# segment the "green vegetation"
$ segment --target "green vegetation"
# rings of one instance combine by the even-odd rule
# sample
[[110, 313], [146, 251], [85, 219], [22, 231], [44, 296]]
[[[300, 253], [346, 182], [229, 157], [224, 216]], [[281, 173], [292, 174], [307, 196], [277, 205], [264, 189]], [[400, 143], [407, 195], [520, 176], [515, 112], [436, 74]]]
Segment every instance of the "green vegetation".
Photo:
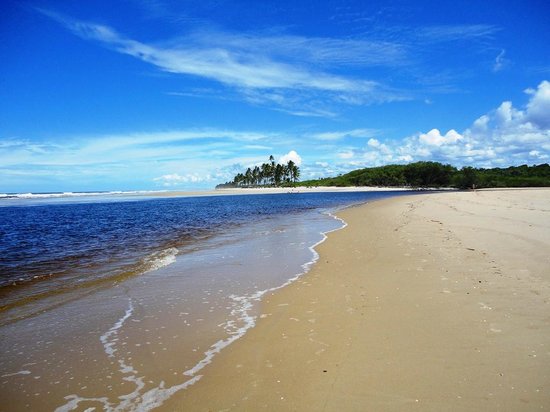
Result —
[[505, 168], [494, 168], [488, 169], [480, 168], [464, 167], [460, 170], [450, 165], [446, 165], [436, 162], [417, 162], [406, 165], [390, 165], [356, 170], [340, 176], [300, 182], [298, 186], [385, 186], [420, 187], [425, 188], [452, 187], [462, 189], [476, 187], [480, 188], [497, 187], [535, 187], [550, 186], [550, 164], [543, 164], [531, 166], [524, 165]]
[[244, 173], [240, 173], [235, 176], [233, 180], [224, 184], [217, 185], [216, 188], [247, 187], [289, 186], [296, 184], [300, 176], [300, 168], [290, 159], [286, 165], [275, 163], [273, 156], [269, 156], [269, 163], [264, 163], [260, 166], [256, 166], [253, 168], [248, 168]]
[[217, 186], [217, 188], [240, 187], [295, 186], [375, 186], [429, 188], [451, 187], [460, 189], [477, 188], [528, 187], [550, 187], [550, 164], [512, 166], [507, 168], [481, 168], [465, 167], [458, 169], [448, 164], [426, 161], [417, 162], [404, 165], [390, 165], [360, 169], [338, 176], [298, 182], [300, 175], [300, 169], [291, 160], [285, 165], [275, 163], [273, 156], [269, 156], [269, 162], [253, 168], [248, 168], [245, 173], [238, 173], [232, 181]]

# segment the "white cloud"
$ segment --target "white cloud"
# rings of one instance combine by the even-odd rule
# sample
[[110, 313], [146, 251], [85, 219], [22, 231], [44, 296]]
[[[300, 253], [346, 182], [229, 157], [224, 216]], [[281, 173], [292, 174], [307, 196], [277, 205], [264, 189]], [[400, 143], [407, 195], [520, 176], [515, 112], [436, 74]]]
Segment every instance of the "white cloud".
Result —
[[528, 89], [526, 92], [532, 96], [527, 106], [526, 115], [526, 119], [540, 128], [550, 128], [550, 81], [542, 81], [536, 90]]
[[419, 140], [423, 143], [430, 145], [440, 146], [445, 144], [449, 144], [456, 143], [457, 141], [462, 139], [462, 136], [453, 129], [449, 130], [445, 135], [441, 135], [440, 131], [437, 129], [433, 129], [426, 133], [420, 133]]
[[[147, 43], [126, 37], [109, 26], [76, 20], [50, 11], [37, 9], [42, 13], [57, 21], [82, 38], [99, 42], [120, 53], [128, 55], [153, 65], [163, 71], [178, 74], [196, 76], [216, 81], [230, 88], [247, 101], [255, 104], [272, 105], [294, 115], [321, 116], [325, 113], [331, 116], [332, 112], [324, 108], [310, 107], [313, 100], [341, 102], [347, 99], [347, 104], [359, 104], [400, 100], [407, 97], [373, 80], [331, 73], [328, 69], [343, 66], [401, 65], [404, 58], [405, 48], [396, 43], [384, 41], [322, 38], [310, 38], [286, 35], [235, 34], [218, 31], [201, 31], [169, 41], [153, 43]], [[184, 92], [172, 92], [172, 94], [189, 95]], [[322, 99], [316, 99], [318, 94], [322, 95]]]
[[448, 162], [458, 165], [468, 163], [476, 165], [491, 166], [509, 164], [527, 163], [535, 159], [547, 159], [550, 152], [550, 85], [549, 81], [542, 81], [536, 90], [530, 89], [525, 91], [531, 97], [523, 110], [513, 106], [512, 102], [506, 101], [493, 111], [481, 116], [468, 128], [461, 134], [452, 130], [443, 135], [436, 129], [406, 139], [401, 149], [402, 154], [409, 154], [416, 160], [431, 158]]
[[550, 158], [550, 155], [546, 154], [542, 154], [539, 150], [533, 150], [529, 152], [529, 156], [539, 160], [544, 160]]
[[524, 108], [516, 108], [510, 101], [505, 101], [494, 110], [479, 117], [471, 126], [460, 133], [452, 128], [444, 134], [435, 128], [425, 133], [420, 133], [398, 140], [384, 140], [380, 138], [370, 138], [364, 149], [350, 147], [335, 154], [338, 159], [347, 160], [354, 159], [347, 163], [348, 170], [353, 168], [357, 159], [362, 159], [362, 167], [392, 163], [409, 162], [421, 160], [434, 160], [459, 166], [466, 165], [489, 167], [529, 163], [535, 161], [547, 161], [550, 157], [550, 82], [542, 81], [536, 89], [526, 90], [530, 97]]
[[182, 184], [203, 182], [212, 180], [211, 175], [201, 176], [197, 174], [192, 174], [180, 175], [176, 173], [168, 174], [152, 179], [159, 182], [165, 187], [176, 186], [181, 186]]
[[281, 157], [278, 162], [280, 164], [287, 164], [291, 159], [297, 166], [301, 166], [302, 162], [302, 158], [301, 158], [296, 151], [292, 150], [291, 151]]
[[397, 157], [398, 162], [412, 162], [413, 158], [411, 155], [402, 155]]
[[391, 153], [391, 151], [389, 147], [385, 144], [381, 143], [378, 139], [372, 138], [366, 143], [369, 147], [377, 150], [381, 153], [386, 155]]
[[471, 25], [448, 25], [430, 26], [417, 29], [416, 33], [418, 38], [424, 41], [431, 42], [446, 42], [455, 41], [478, 40], [484, 40], [494, 35], [494, 34], [500, 30], [495, 26], [482, 24], [475, 24]]
[[508, 66], [509, 60], [504, 57], [505, 55], [505, 51], [504, 49], [496, 56], [495, 61], [493, 67], [493, 72], [498, 72], [504, 69], [507, 64]]
[[376, 148], [380, 147], [381, 143], [376, 139], [372, 138], [367, 142], [368, 146]]
[[195, 183], [204, 181], [209, 179], [210, 175], [204, 178], [195, 173], [196, 174], [187, 174], [183, 176], [176, 173], [165, 175], [152, 179], [162, 183], [163, 186], [178, 186], [184, 183]]
[[354, 152], [351, 150], [345, 150], [337, 153], [337, 157], [338, 157], [341, 159], [349, 159], [354, 157]]
[[378, 132], [373, 129], [367, 129], [362, 128], [358, 129], [354, 129], [345, 131], [339, 131], [316, 133], [311, 136], [318, 140], [328, 141], [339, 140], [349, 137], [360, 138], [366, 138], [374, 136]]

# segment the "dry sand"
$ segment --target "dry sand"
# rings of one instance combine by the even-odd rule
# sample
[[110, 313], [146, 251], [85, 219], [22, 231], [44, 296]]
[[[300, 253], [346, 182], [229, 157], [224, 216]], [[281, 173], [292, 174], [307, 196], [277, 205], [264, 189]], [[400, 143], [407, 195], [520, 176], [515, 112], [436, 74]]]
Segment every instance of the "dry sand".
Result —
[[550, 189], [431, 194], [390, 199], [342, 211], [338, 214], [350, 224], [347, 228], [330, 234], [328, 240], [318, 247], [321, 258], [312, 271], [290, 286], [266, 298], [261, 320], [246, 336], [220, 354], [204, 371], [204, 377], [195, 385], [176, 395], [162, 407], [166, 410], [211, 410], [382, 411], [393, 410], [446, 411], [513, 411], [550, 409]]

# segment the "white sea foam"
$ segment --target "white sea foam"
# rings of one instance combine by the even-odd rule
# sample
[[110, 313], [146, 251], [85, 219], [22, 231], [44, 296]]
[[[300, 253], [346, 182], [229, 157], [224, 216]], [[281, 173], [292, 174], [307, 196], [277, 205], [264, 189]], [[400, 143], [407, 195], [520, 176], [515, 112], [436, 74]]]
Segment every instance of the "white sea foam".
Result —
[[319, 255], [315, 249], [328, 238], [329, 233], [345, 228], [347, 224], [344, 220], [336, 216], [329, 212], [324, 213], [343, 224], [341, 227], [326, 231], [321, 233], [322, 239], [308, 248], [311, 252], [313, 256], [311, 260], [301, 265], [302, 271], [296, 274], [281, 285], [256, 292], [249, 295], [241, 296], [231, 295], [230, 297], [234, 303], [234, 307], [231, 311], [231, 316], [242, 322], [243, 326], [237, 327], [235, 320], [229, 320], [224, 324], [224, 328], [230, 336], [215, 343], [203, 354], [206, 356], [190, 369], [183, 373], [188, 376], [193, 376], [207, 365], [211, 363], [214, 356], [226, 347], [243, 336], [249, 329], [255, 326], [257, 317], [249, 313], [253, 307], [254, 302], [260, 301], [265, 294], [270, 293], [283, 288], [291, 284], [305, 274], [309, 272], [314, 263], [319, 259]]
[[117, 350], [113, 348], [116, 342], [112, 337], [118, 335], [118, 330], [122, 327], [124, 323], [132, 314], [134, 310], [133, 304], [130, 298], [129, 300], [129, 306], [124, 315], [106, 332], [100, 336], [100, 340], [103, 345], [105, 353], [110, 357], [114, 357], [115, 351]]
[[14, 376], [21, 375], [26, 375], [31, 374], [31, 371], [26, 370], [22, 370], [17, 372], [5, 374], [0, 376], [2, 378]]
[[143, 261], [145, 272], [149, 272], [157, 270], [163, 267], [167, 266], [176, 262], [176, 257], [179, 251], [176, 247], [172, 247], [156, 252], [154, 252], [150, 255], [146, 257]]
[[142, 190], [140, 191], [119, 191], [97, 192], [67, 192], [45, 193], [16, 193], [12, 194], [0, 193], [0, 199], [38, 199], [57, 198], [72, 197], [95, 196], [129, 195], [144, 195], [158, 193], [163, 193], [167, 190], [148, 191]]
[[[116, 358], [119, 365], [119, 371], [125, 375], [124, 380], [135, 384], [136, 388], [131, 393], [117, 397], [122, 401], [118, 404], [112, 404], [106, 397], [84, 398], [74, 394], [65, 397], [66, 403], [56, 409], [56, 412], [68, 412], [77, 409], [81, 402], [96, 402], [100, 404], [103, 410], [110, 412], [129, 411], [146, 412], [158, 407], [174, 394], [189, 387], [199, 381], [204, 376], [197, 373], [211, 363], [216, 354], [243, 336], [250, 329], [255, 326], [257, 316], [250, 313], [254, 307], [254, 303], [260, 301], [265, 294], [273, 292], [289, 285], [305, 274], [309, 272], [314, 263], [320, 258], [315, 248], [326, 240], [328, 233], [341, 229], [348, 225], [345, 221], [326, 211], [327, 215], [341, 222], [342, 226], [332, 230], [321, 232], [322, 239], [308, 248], [312, 254], [312, 259], [301, 266], [301, 271], [293, 276], [281, 285], [256, 292], [249, 295], [239, 296], [234, 295], [230, 296], [233, 306], [230, 313], [232, 320], [228, 320], [223, 326], [229, 337], [216, 342], [204, 353], [204, 357], [191, 368], [182, 373], [189, 378], [183, 382], [167, 388], [162, 380], [158, 386], [141, 393], [145, 385], [142, 377], [138, 377], [135, 369], [122, 358], [117, 358], [115, 346], [118, 340], [117, 335], [127, 319], [132, 316], [134, 309], [131, 299], [125, 313], [108, 331], [101, 335], [100, 340], [108, 357]], [[153, 263], [150, 270], [162, 267], [173, 262], [178, 251], [174, 248], [170, 248], [149, 257]], [[236, 322], [242, 323], [239, 327]]]
[[117, 397], [121, 401], [117, 404], [111, 403], [107, 397], [87, 398], [72, 394], [65, 397], [66, 403], [55, 409], [55, 412], [67, 412], [76, 410], [81, 402], [94, 402], [99, 403], [104, 411], [111, 412], [131, 411], [142, 412], [149, 411], [159, 406], [176, 392], [185, 389], [199, 380], [203, 375], [198, 375], [186, 380], [182, 383], [166, 388], [163, 380], [159, 385], [142, 393], [145, 386], [144, 377], [137, 376], [138, 371], [123, 358], [116, 355], [117, 350], [115, 346], [118, 341], [117, 335], [124, 324], [132, 315], [134, 311], [134, 307], [131, 299], [129, 299], [127, 308], [124, 315], [106, 332], [99, 338], [104, 347], [104, 351], [109, 358], [115, 358], [119, 365], [119, 370], [124, 376], [123, 380], [127, 382], [131, 382], [135, 384], [135, 389], [130, 393]]

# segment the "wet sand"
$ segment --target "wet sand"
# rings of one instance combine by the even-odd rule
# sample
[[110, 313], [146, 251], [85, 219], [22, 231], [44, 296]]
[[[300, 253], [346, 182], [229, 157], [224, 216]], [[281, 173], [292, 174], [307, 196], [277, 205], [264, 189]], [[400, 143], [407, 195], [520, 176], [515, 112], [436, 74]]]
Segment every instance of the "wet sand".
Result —
[[266, 297], [258, 324], [240, 340], [222, 352], [214, 362], [203, 370], [203, 378], [196, 384], [167, 401], [160, 410], [287, 410], [310, 411], [370, 410], [469, 411], [475, 410], [510, 411], [550, 409], [550, 189], [533, 189], [431, 194], [385, 200], [339, 212], [349, 227], [330, 234], [328, 240], [317, 248], [321, 258], [310, 272], [290, 286]]

